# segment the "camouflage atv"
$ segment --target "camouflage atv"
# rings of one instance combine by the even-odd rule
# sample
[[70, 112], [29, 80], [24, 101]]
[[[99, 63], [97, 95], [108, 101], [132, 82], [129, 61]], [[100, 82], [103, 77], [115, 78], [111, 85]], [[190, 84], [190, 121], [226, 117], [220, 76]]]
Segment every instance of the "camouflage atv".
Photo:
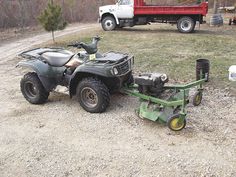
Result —
[[97, 44], [101, 37], [94, 37], [91, 44], [86, 44], [82, 42], [77, 42], [67, 46], [78, 48], [78, 49], [83, 48], [84, 50], [77, 53], [73, 53], [62, 48], [38, 48], [21, 53], [19, 56], [25, 59], [17, 64], [17, 66], [28, 67], [34, 71], [25, 74], [20, 83], [21, 91], [27, 101], [33, 104], [42, 104], [46, 102], [50, 93], [59, 85], [67, 87], [69, 90], [70, 97], [76, 96], [81, 106], [87, 111], [91, 113], [100, 113], [105, 111], [109, 104], [110, 100], [110, 94], [121, 89], [123, 85], [128, 84], [132, 81], [132, 68], [134, 57], [127, 54], [112, 51], [102, 54], [98, 53]]

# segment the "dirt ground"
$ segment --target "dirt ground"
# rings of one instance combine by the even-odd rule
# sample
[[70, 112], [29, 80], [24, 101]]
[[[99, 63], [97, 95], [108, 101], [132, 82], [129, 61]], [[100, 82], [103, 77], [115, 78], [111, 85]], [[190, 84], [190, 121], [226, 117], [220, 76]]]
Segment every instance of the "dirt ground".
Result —
[[[138, 118], [134, 112], [138, 105], [138, 99], [118, 94], [111, 97], [111, 104], [105, 114], [91, 114], [84, 111], [79, 105], [76, 99], [71, 100], [67, 94], [60, 92], [54, 92], [50, 95], [49, 100], [45, 105], [37, 106], [29, 104], [20, 93], [19, 84], [23, 72], [15, 67], [19, 59], [14, 59], [15, 55], [21, 51], [50, 39], [50, 34], [43, 34], [0, 46], [0, 69], [1, 79], [0, 90], [1, 96], [0, 105], [0, 176], [6, 177], [27, 176], [33, 177], [46, 176], [102, 176], [138, 176], [142, 177], [173, 176], [220, 176], [236, 176], [236, 100], [228, 90], [206, 88], [202, 105], [198, 107], [188, 106], [187, 127], [182, 131], [177, 133], [169, 130], [166, 126]], [[78, 31], [78, 27], [74, 25], [63, 32], [56, 33], [59, 36]], [[85, 30], [89, 28], [96, 28], [96, 25], [84, 25], [79, 28]]]

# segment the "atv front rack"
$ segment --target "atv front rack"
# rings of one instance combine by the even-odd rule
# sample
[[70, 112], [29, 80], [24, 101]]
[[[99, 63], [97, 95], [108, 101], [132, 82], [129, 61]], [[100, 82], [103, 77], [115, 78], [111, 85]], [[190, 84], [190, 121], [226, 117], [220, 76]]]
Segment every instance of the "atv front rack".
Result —
[[[172, 130], [177, 131], [181, 130], [185, 127], [186, 123], [186, 114], [187, 116], [186, 105], [190, 102], [189, 93], [190, 89], [197, 86], [197, 91], [194, 95], [193, 100], [193, 105], [197, 106], [201, 103], [202, 99], [203, 88], [203, 84], [207, 79], [203, 79], [196, 81], [183, 85], [171, 85], [163, 87], [163, 92], [160, 96], [156, 97], [143, 94], [138, 91], [138, 85], [134, 84], [134, 85], [127, 86], [123, 88], [123, 92], [131, 96], [139, 97], [141, 102], [140, 106], [137, 110], [139, 117], [151, 120], [152, 121], [158, 121], [163, 123], [167, 123], [168, 127]], [[172, 95], [165, 95], [166, 92], [170, 92]]]

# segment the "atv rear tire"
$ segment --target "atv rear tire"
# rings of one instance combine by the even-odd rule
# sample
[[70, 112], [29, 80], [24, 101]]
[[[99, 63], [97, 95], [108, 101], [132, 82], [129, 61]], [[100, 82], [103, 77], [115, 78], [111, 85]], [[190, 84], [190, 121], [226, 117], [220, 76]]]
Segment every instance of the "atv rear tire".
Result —
[[105, 111], [108, 106], [110, 102], [110, 96], [109, 91], [106, 85], [101, 81], [97, 79], [93, 78], [86, 78], [79, 82], [79, 83], [77, 87], [77, 97], [80, 104], [87, 112], [94, 113], [101, 113]]
[[48, 98], [49, 94], [50, 93], [46, 91], [36, 73], [32, 72], [25, 74], [20, 83], [21, 91], [23, 95], [27, 101], [33, 104], [42, 104], [46, 102]]

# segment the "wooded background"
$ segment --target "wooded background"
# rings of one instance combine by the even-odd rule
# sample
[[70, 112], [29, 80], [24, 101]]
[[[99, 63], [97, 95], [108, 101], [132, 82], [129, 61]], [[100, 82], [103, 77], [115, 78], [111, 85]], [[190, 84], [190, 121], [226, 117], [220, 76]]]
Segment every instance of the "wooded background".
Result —
[[[9, 28], [14, 27], [21, 28], [29, 26], [33, 26], [38, 24], [37, 18], [47, 5], [48, 0], [0, 0], [0, 28]], [[63, 16], [68, 23], [77, 22], [90, 22], [98, 20], [98, 7], [102, 5], [114, 4], [116, 0], [54, 0], [54, 2], [61, 5], [63, 12]], [[175, 5], [179, 3], [192, 2], [195, 1], [177, 0], [152, 0], [155, 4], [166, 5]], [[236, 0], [218, 0], [220, 6], [231, 6], [235, 4]], [[209, 0], [209, 5], [211, 8], [213, 4], [213, 0]]]

